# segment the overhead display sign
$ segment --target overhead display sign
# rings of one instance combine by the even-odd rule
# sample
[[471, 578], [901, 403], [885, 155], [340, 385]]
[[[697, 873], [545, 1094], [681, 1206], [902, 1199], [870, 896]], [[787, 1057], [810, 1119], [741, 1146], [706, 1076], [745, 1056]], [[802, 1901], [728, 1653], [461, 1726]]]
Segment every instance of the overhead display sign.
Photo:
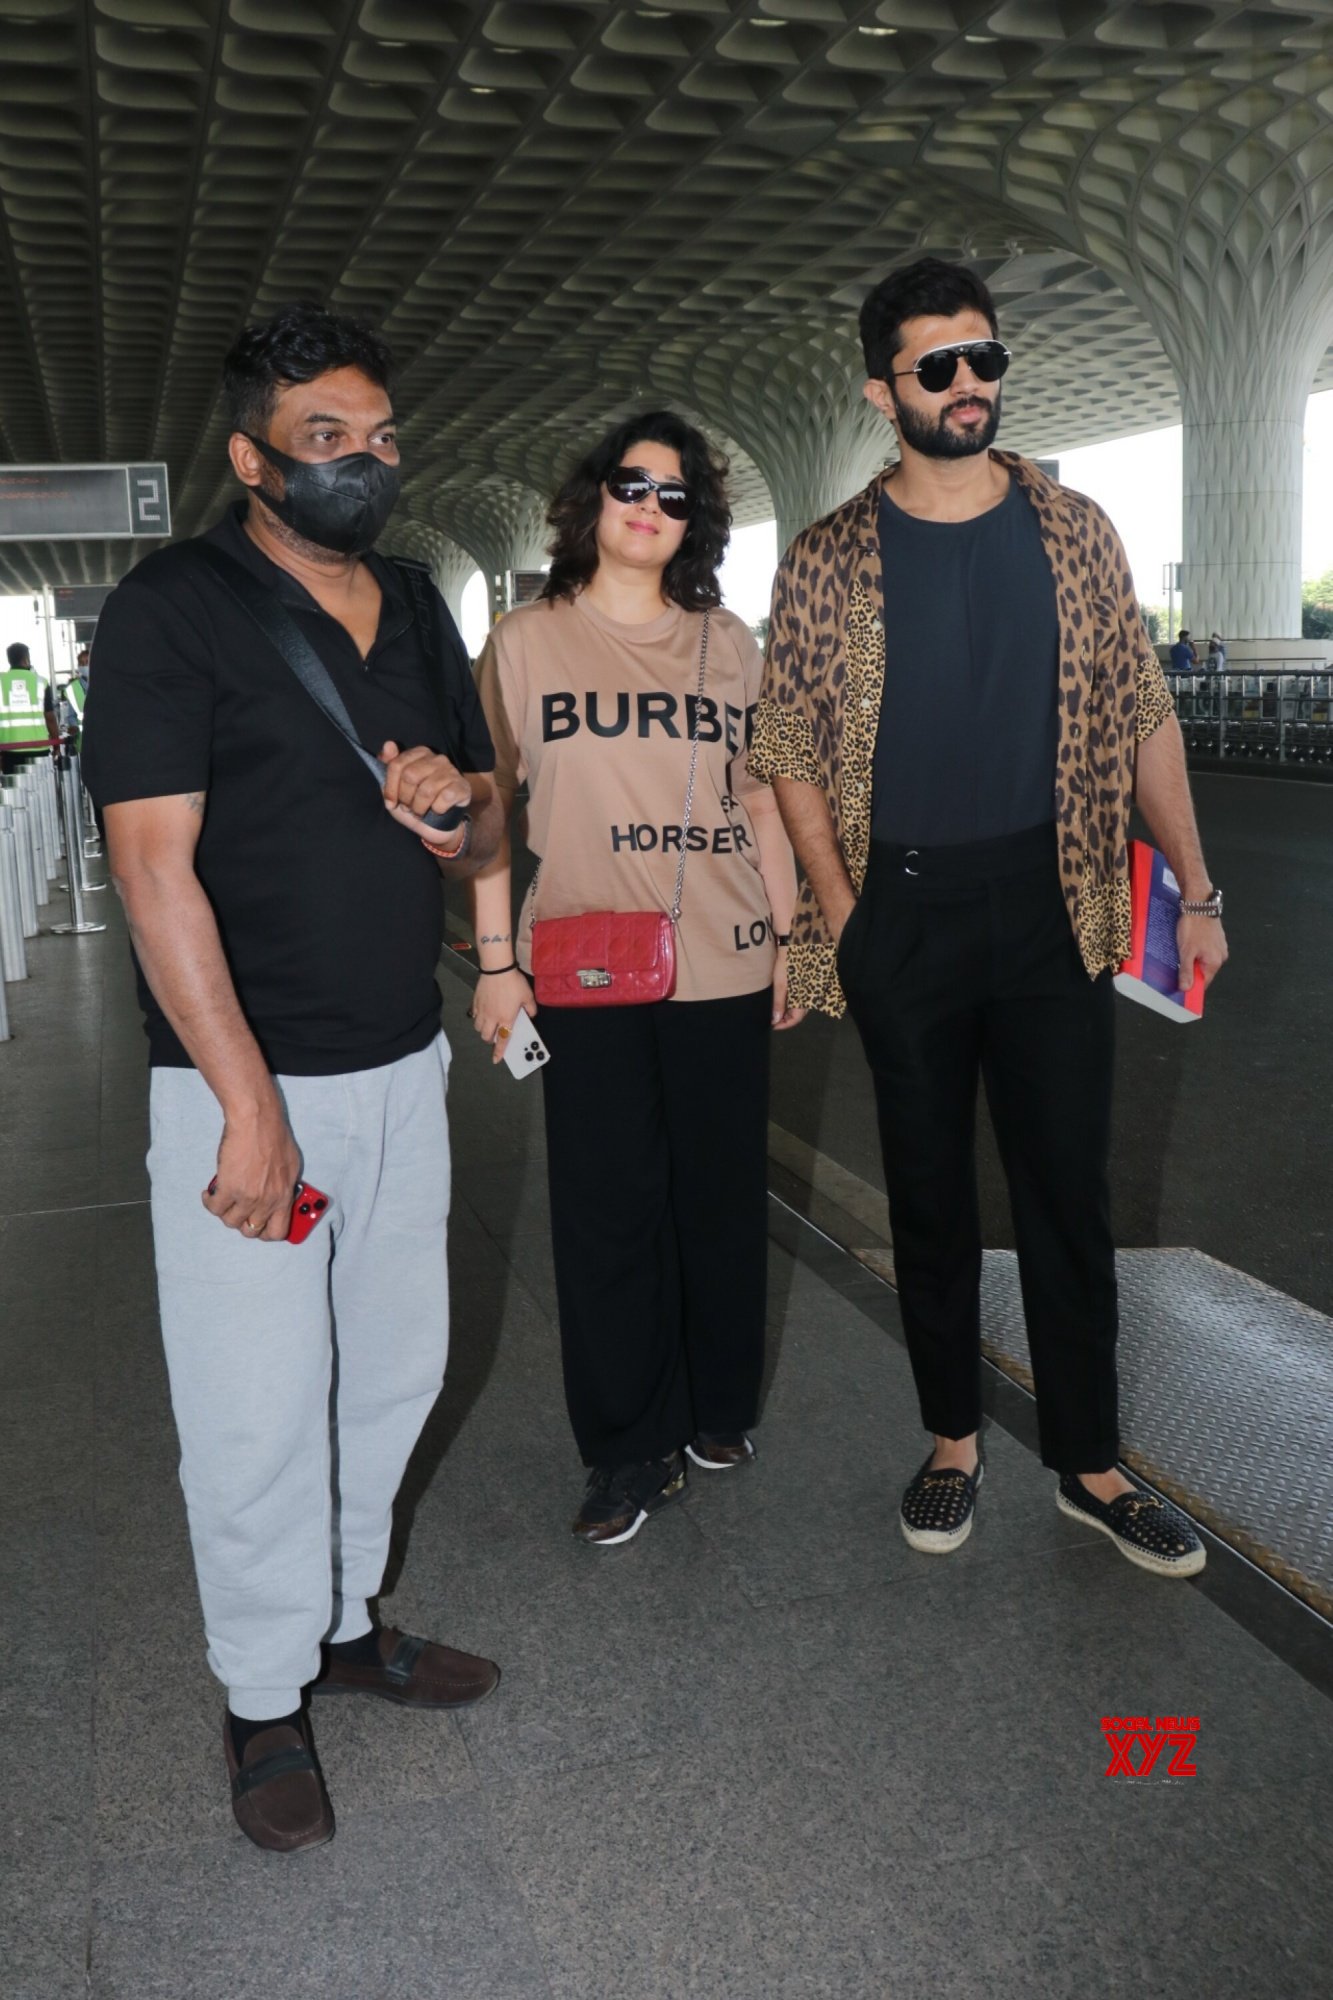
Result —
[[110, 583], [93, 585], [53, 586], [50, 590], [54, 618], [62, 620], [96, 620], [113, 587]]
[[0, 466], [0, 541], [103, 538], [166, 537], [171, 533], [167, 469], [164, 464], [116, 465]]
[[506, 572], [506, 608], [510, 609], [536, 601], [540, 596], [548, 577], [548, 571], [538, 570], [510, 570]]

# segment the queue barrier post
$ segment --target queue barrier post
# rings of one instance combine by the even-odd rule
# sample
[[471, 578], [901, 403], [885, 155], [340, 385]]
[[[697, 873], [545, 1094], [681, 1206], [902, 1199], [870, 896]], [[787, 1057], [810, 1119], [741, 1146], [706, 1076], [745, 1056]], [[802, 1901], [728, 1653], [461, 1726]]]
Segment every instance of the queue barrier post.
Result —
[[70, 857], [67, 873], [71, 917], [68, 923], [55, 924], [50, 927], [54, 935], [79, 935], [101, 932], [106, 929], [105, 923], [91, 922], [85, 916], [80, 885], [80, 870], [76, 858], [80, 842], [79, 830], [80, 810], [74, 772], [67, 766], [60, 774], [59, 790], [63, 814], [67, 850]]
[[[72, 774], [75, 797], [78, 809], [75, 827], [76, 842], [75, 851], [81, 891], [84, 896], [104, 892], [107, 886], [106, 882], [94, 882], [90, 878], [86, 863], [89, 858], [100, 858], [101, 848], [95, 834], [90, 840], [85, 833], [86, 824], [85, 810], [90, 804], [82, 782], [80, 761], [77, 753], [69, 752], [67, 758], [67, 765]], [[71, 859], [67, 854], [67, 866]]]
[[34, 893], [38, 906], [49, 901], [50, 884], [58, 872], [51, 854], [51, 836], [45, 796], [35, 766], [30, 762], [20, 774], [20, 787], [28, 808], [31, 840]]
[[49, 888], [59, 877], [60, 843], [51, 778], [51, 759], [41, 757], [29, 764], [26, 774], [30, 795], [37, 809], [37, 824], [40, 836], [40, 857], [47, 891], [38, 900], [49, 901]]
[[0, 806], [0, 984], [26, 979], [28, 975], [22, 921], [16, 835], [13, 826], [13, 813], [9, 807]]
[[[100, 858], [102, 851], [100, 831], [97, 824], [95, 809], [91, 796], [82, 783], [80, 753], [74, 752], [73, 757], [74, 765], [79, 777], [80, 793], [83, 809], [83, 850], [87, 858]], [[99, 888], [106, 888], [105, 884], [93, 885]]]
[[19, 904], [22, 935], [25, 939], [37, 936], [37, 892], [35, 884], [36, 863], [33, 851], [33, 835], [30, 809], [26, 797], [16, 788], [9, 796], [16, 844], [16, 856], [19, 885]]
[[34, 902], [39, 907], [49, 902], [52, 872], [47, 863], [48, 832], [40, 793], [30, 771], [25, 776], [25, 794], [27, 803]]

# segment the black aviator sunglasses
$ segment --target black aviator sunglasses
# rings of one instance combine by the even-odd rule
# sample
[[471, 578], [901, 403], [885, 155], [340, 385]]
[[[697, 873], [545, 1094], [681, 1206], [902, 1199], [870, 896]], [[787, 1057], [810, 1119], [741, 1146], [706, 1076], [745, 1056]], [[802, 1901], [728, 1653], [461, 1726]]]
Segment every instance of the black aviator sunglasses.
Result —
[[933, 349], [920, 356], [910, 370], [894, 371], [895, 379], [910, 373], [916, 376], [924, 390], [933, 394], [941, 393], [953, 383], [959, 360], [965, 360], [976, 378], [985, 383], [996, 382], [1006, 373], [1012, 354], [1000, 341], [992, 339], [958, 343]]
[[655, 493], [660, 510], [666, 517], [679, 521], [688, 519], [691, 508], [691, 498], [688, 488], [680, 478], [656, 480], [640, 467], [618, 467], [608, 474], [605, 483], [610, 497], [623, 504], [630, 505], [643, 502], [650, 492]]

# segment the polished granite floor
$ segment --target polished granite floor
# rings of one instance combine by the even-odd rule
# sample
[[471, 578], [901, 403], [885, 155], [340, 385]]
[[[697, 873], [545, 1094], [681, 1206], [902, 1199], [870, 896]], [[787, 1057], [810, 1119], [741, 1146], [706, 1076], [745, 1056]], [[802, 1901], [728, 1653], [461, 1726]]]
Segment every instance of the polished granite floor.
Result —
[[[581, 1481], [561, 1405], [541, 1173], [539, 1092], [486, 1068], [466, 1033], [464, 983], [443, 980], [455, 1061], [454, 1361], [404, 1495], [387, 1615], [501, 1660], [501, 1690], [473, 1715], [418, 1716], [374, 1703], [316, 1712], [317, 1738], [339, 1820], [332, 1846], [286, 1860], [257, 1853], [232, 1824], [218, 1740], [221, 1699], [204, 1659], [156, 1327], [142, 1159], [145, 1071], [123, 934], [35, 942], [29, 983], [8, 988], [16, 1040], [0, 1046], [0, 1496], [0, 1617], [5, 1635], [0, 1704], [0, 1996], [16, 2000], [704, 2000], [1073, 2000], [1297, 2000], [1333, 1989], [1326, 1895], [1333, 1840], [1333, 1708], [1195, 1587], [1145, 1577], [1054, 1508], [1052, 1482], [1018, 1441], [994, 1426], [976, 1534], [948, 1563], [912, 1555], [893, 1520], [898, 1487], [922, 1452], [904, 1354], [876, 1311], [774, 1242], [771, 1370], [757, 1465], [736, 1475], [695, 1475], [688, 1498], [620, 1552], [585, 1551], [567, 1533]], [[1195, 1776], [1108, 1777], [1103, 1715], [1199, 1717]]]

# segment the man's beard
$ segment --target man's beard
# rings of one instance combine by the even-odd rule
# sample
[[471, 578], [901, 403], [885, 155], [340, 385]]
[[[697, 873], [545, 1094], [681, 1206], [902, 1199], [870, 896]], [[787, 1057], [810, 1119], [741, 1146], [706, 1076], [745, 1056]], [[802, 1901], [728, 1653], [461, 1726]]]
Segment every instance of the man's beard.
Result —
[[[960, 458], [979, 454], [987, 450], [997, 434], [1001, 408], [1001, 397], [998, 392], [986, 420], [979, 426], [969, 430], [948, 426], [949, 409], [932, 418], [905, 405], [894, 391], [893, 400], [901, 441], [923, 456], [938, 459]], [[949, 408], [956, 409], [969, 401], [960, 395]]]

